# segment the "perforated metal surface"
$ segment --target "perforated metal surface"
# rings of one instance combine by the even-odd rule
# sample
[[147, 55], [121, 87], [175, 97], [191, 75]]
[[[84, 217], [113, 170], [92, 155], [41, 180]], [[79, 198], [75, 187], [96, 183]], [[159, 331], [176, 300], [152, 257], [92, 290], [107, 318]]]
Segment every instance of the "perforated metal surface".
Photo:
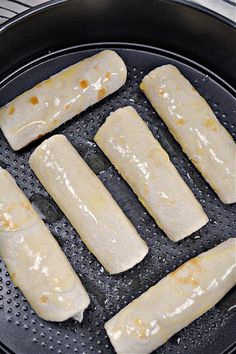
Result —
[[[2, 261], [0, 259], [0, 342], [17, 354], [36, 353], [51, 353], [109, 354], [114, 352], [103, 328], [104, 322], [115, 314], [127, 304], [185, 261], [211, 248], [230, 237], [236, 237], [236, 209], [234, 205], [224, 205], [193, 166], [140, 91], [138, 86], [143, 76], [156, 66], [166, 63], [177, 65], [182, 72], [208, 101], [218, 118], [235, 139], [236, 135], [235, 119], [236, 105], [234, 97], [208, 75], [174, 59], [173, 55], [147, 50], [126, 49], [116, 49], [127, 64], [129, 72], [127, 84], [114, 94], [67, 123], [52, 133], [64, 133], [70, 141], [110, 191], [115, 199], [133, 223], [150, 248], [148, 256], [137, 266], [121, 275], [111, 276], [107, 273], [86, 248], [75, 231], [42, 187], [30, 169], [28, 163], [29, 156], [40, 141], [34, 143], [17, 153], [12, 151], [0, 132], [0, 165], [8, 170], [16, 179], [19, 185], [38, 209], [76, 271], [80, 276], [90, 295], [91, 305], [85, 313], [83, 324], [71, 320], [57, 324], [44, 321], [38, 318], [22, 295], [19, 289], [15, 288]], [[156, 225], [129, 187], [94, 143], [93, 137], [110, 112], [125, 105], [133, 105], [148, 125], [152, 132], [169, 154], [171, 159], [184, 179], [190, 187], [210, 218], [210, 222], [198, 232], [176, 244], [170, 241]], [[197, 354], [208, 353], [220, 353], [234, 342], [236, 323], [236, 292], [234, 288], [218, 305], [175, 336], [155, 352], [156, 354], [179, 353]], [[1, 92], [0, 105], [4, 104], [15, 96], [52, 74], [73, 63], [95, 53], [99, 49], [76, 49], [57, 55], [30, 68], [7, 85]]]

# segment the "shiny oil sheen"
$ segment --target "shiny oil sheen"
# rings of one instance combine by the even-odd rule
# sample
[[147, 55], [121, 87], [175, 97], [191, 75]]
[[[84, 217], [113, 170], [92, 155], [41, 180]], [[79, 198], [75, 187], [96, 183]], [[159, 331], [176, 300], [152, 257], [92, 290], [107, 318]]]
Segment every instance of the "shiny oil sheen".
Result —
[[18, 286], [32, 307], [40, 317], [49, 321], [63, 321], [73, 316], [81, 322], [84, 310], [88, 307], [90, 300], [78, 277], [50, 232], [34, 210], [26, 197], [16, 185], [14, 180], [7, 171], [0, 168], [0, 256], [7, 266], [8, 271], [15, 285]]
[[30, 157], [30, 165], [38, 178], [68, 218], [79, 234], [86, 245], [109, 273], [118, 273], [129, 269], [142, 260], [148, 252], [148, 248], [137, 232], [132, 224], [121, 210], [105, 187], [80, 156], [66, 138], [62, 135], [56, 135], [43, 142]]
[[236, 239], [232, 238], [182, 265], [123, 309], [109, 321], [105, 325], [106, 330], [117, 354], [149, 354], [167, 341], [171, 336], [203, 314], [216, 304], [228, 291], [236, 285]]
[[[148, 98], [159, 115], [164, 121], [175, 138], [179, 143], [184, 151], [224, 203], [229, 204], [236, 202], [236, 145], [233, 139], [224, 127], [220, 123], [212, 110], [205, 100], [184, 77], [177, 68], [172, 65], [164, 65], [152, 71], [144, 77], [140, 87]], [[236, 111], [233, 116], [236, 120]]]
[[0, 109], [0, 127], [11, 146], [14, 150], [18, 150], [27, 145], [31, 142], [45, 135], [73, 117], [118, 89], [125, 83], [127, 74], [126, 66], [121, 58], [114, 51], [106, 50], [95, 55], [67, 68], [55, 75], [39, 83], [29, 90], [25, 92]]

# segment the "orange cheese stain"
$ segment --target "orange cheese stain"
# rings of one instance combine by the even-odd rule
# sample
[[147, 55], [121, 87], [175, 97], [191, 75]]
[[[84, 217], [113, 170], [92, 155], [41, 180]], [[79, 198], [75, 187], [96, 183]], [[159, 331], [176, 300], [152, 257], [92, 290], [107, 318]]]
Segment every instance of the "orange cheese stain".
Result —
[[44, 296], [41, 296], [40, 300], [41, 304], [45, 304], [44, 305], [48, 303], [48, 297], [46, 295], [42, 295]]
[[205, 121], [204, 119], [203, 126], [207, 128], [208, 128], [213, 131], [218, 131], [219, 129], [219, 127], [217, 123], [214, 118], [209, 118], [211, 117], [207, 118]]
[[105, 88], [100, 88], [102, 89], [99, 89], [97, 98], [100, 100], [101, 99], [105, 97], [106, 93], [106, 92]]
[[70, 103], [66, 103], [68, 104], [65, 104], [64, 109], [66, 109], [66, 110], [70, 108]]
[[139, 339], [142, 340], [146, 339], [148, 336], [147, 331], [148, 327], [147, 324], [140, 319], [135, 319], [134, 322], [136, 329], [137, 334]]
[[178, 118], [180, 119], [176, 119], [176, 123], [179, 127], [180, 126], [184, 125], [187, 121], [187, 120], [183, 118]]
[[[199, 281], [193, 276], [190, 276], [194, 268], [196, 274], [201, 272], [201, 266], [199, 261], [196, 257], [186, 262], [188, 263], [183, 264], [173, 272], [169, 275], [174, 278], [179, 282], [185, 284], [194, 285], [199, 285]], [[190, 269], [186, 268], [186, 269], [189, 274], [185, 276], [181, 275], [181, 271], [184, 271], [184, 268], [187, 266], [185, 265], [190, 265], [191, 267]]]
[[88, 80], [80, 80], [80, 84], [79, 82], [81, 88], [84, 89], [88, 88], [89, 84]]
[[164, 90], [160, 88], [158, 91], [158, 94], [161, 98], [163, 96], [165, 92], [164, 91]]
[[38, 98], [36, 96], [32, 96], [30, 99], [31, 104], [34, 105], [38, 104], [39, 102]]
[[15, 224], [10, 220], [5, 219], [1, 220], [0, 218], [0, 226], [4, 226], [2, 227], [6, 230], [15, 230], [17, 227], [17, 225]]
[[105, 74], [105, 78], [108, 79], [110, 79], [111, 75], [111, 73], [107, 72]]
[[10, 106], [8, 112], [9, 115], [13, 115], [15, 112], [15, 107], [14, 106]]
[[14, 271], [11, 275], [10, 273], [10, 276], [13, 282], [15, 281], [15, 279], [16, 273]]
[[31, 205], [29, 203], [25, 203], [23, 202], [22, 201], [21, 206], [29, 211], [31, 211]]
[[143, 82], [141, 82], [140, 86], [139, 86], [141, 90], [145, 90], [145, 86]]

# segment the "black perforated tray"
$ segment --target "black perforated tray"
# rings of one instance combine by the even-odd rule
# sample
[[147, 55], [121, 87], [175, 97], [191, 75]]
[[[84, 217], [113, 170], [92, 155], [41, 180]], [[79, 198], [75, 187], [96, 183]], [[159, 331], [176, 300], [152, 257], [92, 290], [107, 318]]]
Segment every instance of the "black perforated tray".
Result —
[[[38, 209], [88, 291], [91, 299], [91, 305], [86, 311], [82, 324], [72, 320], [57, 324], [43, 321], [36, 315], [22, 295], [18, 288], [15, 288], [4, 265], [0, 259], [0, 340], [3, 350], [19, 354], [46, 353], [112, 354], [114, 351], [107, 337], [103, 326], [105, 321], [109, 319], [127, 304], [185, 261], [215, 246], [228, 238], [236, 236], [236, 209], [234, 205], [224, 205], [193, 166], [140, 91], [138, 86], [143, 76], [155, 67], [167, 63], [171, 63], [177, 66], [207, 100], [220, 121], [236, 140], [236, 103], [232, 89], [225, 82], [208, 70], [184, 58], [162, 50], [144, 46], [109, 43], [74, 47], [51, 54], [27, 66], [1, 89], [0, 106], [38, 82], [67, 66], [108, 47], [114, 49], [122, 56], [128, 67], [128, 81], [120, 90], [52, 132], [65, 134], [85, 160], [106, 186], [147, 243], [150, 249], [149, 253], [142, 263], [121, 275], [111, 276], [107, 273], [86, 248], [73, 228], [40, 184], [30, 169], [28, 163], [29, 156], [41, 140], [16, 153], [12, 151], [1, 132], [0, 135], [0, 165], [8, 170], [16, 179], [18, 184]], [[170, 241], [158, 227], [131, 190], [93, 141], [94, 135], [111, 111], [127, 105], [133, 105], [165, 149], [183, 178], [190, 187], [210, 218], [210, 222], [198, 232], [176, 244]], [[154, 353], [158, 354], [208, 354], [233, 353], [236, 336], [236, 290], [235, 288], [211, 310], [172, 338]]]

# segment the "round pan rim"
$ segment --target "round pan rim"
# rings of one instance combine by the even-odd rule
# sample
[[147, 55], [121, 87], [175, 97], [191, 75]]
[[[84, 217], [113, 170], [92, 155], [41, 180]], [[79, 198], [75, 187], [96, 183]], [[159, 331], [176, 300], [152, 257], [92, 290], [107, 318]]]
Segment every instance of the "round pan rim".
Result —
[[[63, 3], [65, 3], [69, 0], [51, 0], [49, 1], [35, 6], [15, 16], [9, 20], [0, 25], [0, 34], [15, 25], [17, 25], [17, 23], [27, 19], [27, 18], [51, 7], [56, 6]], [[165, 2], [178, 4], [180, 6], [186, 6], [200, 12], [207, 14], [207, 15], [215, 18], [220, 21], [236, 30], [236, 25], [233, 21], [222, 15], [214, 11], [199, 4], [191, 2], [191, 3], [187, 0], [164, 0]]]

